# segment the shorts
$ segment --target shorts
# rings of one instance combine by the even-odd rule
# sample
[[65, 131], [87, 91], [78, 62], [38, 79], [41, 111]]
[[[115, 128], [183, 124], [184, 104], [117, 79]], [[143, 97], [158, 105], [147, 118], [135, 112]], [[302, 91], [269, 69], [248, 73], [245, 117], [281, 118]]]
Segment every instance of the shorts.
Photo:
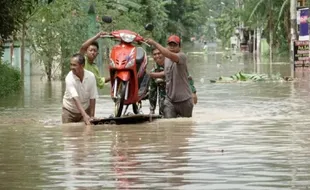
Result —
[[[79, 122], [83, 122], [83, 117], [81, 113], [76, 113], [72, 112], [67, 109], [63, 107], [62, 110], [62, 123], [68, 123]], [[85, 111], [89, 116], [90, 114], [90, 107], [88, 107]]]
[[185, 117], [192, 117], [193, 106], [194, 106], [193, 102], [193, 98], [180, 102], [170, 102], [172, 101], [168, 99], [170, 98], [165, 98], [163, 111], [164, 113], [164, 118], [168, 118]]

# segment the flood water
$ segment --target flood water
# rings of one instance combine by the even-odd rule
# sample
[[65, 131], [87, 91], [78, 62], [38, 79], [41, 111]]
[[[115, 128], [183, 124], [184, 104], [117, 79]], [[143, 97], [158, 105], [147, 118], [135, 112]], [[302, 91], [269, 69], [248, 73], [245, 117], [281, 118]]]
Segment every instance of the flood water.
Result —
[[[242, 56], [234, 56], [231, 61], [219, 55], [190, 55], [190, 72], [195, 80], [198, 93], [198, 103], [194, 108], [193, 118], [163, 120], [137, 125], [105, 125], [86, 128], [81, 124], [64, 125], [60, 124], [62, 92], [63, 86], [61, 82], [55, 81], [48, 83], [38, 77], [27, 77], [25, 81], [25, 90], [20, 94], [0, 99], [0, 189], [7, 189], [173, 189], [214, 189], [219, 190], [236, 189], [240, 190], [259, 189], [308, 189], [310, 185], [310, 108], [308, 74], [297, 74], [304, 79], [293, 82], [250, 82], [223, 84], [211, 84], [209, 80], [224, 76], [229, 76], [241, 70], [250, 73], [258, 70], [262, 73], [274, 73], [278, 72], [289, 76], [289, 65], [271, 65], [263, 64], [258, 66]], [[113, 112], [113, 105], [108, 94], [108, 86], [97, 101], [96, 116], [107, 116]], [[148, 105], [146, 101], [143, 111], [148, 114]]]

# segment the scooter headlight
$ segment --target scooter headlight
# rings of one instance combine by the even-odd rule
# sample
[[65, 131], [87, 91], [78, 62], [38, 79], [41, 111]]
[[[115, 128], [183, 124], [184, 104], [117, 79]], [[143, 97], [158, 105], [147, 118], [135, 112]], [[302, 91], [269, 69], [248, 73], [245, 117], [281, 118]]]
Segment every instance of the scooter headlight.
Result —
[[123, 33], [120, 33], [120, 36], [123, 41], [129, 43], [133, 42], [136, 37], [136, 35]]
[[135, 61], [136, 60], [132, 59], [126, 64], [125, 68], [129, 68], [133, 66]]

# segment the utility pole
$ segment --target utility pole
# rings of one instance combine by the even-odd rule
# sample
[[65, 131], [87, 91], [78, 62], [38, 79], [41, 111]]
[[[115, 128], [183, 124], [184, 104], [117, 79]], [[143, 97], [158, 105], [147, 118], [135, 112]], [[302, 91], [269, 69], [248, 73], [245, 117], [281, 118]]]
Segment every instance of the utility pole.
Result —
[[291, 77], [294, 78], [295, 72], [294, 51], [294, 43], [296, 39], [296, 32], [297, 18], [296, 20], [297, 14], [297, 10], [296, 4], [297, 4], [296, 0], [290, 0], [290, 26], [291, 24], [290, 32], [291, 36], [290, 45], [290, 55], [291, 73]]

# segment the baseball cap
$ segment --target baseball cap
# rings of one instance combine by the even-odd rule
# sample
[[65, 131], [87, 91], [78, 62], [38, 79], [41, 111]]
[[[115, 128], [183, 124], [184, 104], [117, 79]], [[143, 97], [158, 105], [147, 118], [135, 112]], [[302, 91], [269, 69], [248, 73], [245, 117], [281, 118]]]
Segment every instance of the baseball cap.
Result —
[[176, 35], [172, 35], [168, 38], [167, 43], [173, 42], [177, 44], [180, 44], [180, 38]]

